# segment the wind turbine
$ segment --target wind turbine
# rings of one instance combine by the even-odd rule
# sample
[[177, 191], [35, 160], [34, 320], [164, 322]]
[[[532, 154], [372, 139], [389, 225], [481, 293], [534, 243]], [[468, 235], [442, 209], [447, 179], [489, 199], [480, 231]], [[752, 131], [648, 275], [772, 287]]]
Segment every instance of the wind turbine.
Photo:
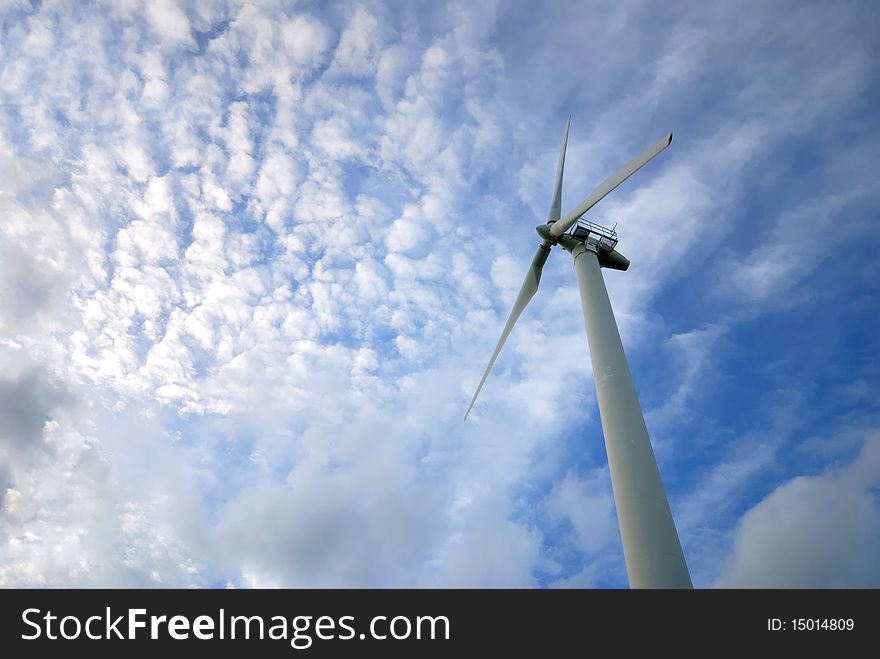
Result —
[[592, 366], [629, 582], [632, 588], [691, 588], [692, 584], [657, 465], [600, 268], [627, 270], [630, 261], [616, 251], [617, 236], [615, 231], [580, 219], [585, 213], [671, 143], [671, 133], [646, 149], [606, 179], [575, 209], [560, 220], [563, 171], [571, 117], [565, 127], [547, 223], [535, 227], [542, 240], [536, 252], [503, 331], [465, 415], [466, 420], [512, 328], [538, 289], [543, 267], [553, 246], [559, 244], [573, 255], [590, 351]]

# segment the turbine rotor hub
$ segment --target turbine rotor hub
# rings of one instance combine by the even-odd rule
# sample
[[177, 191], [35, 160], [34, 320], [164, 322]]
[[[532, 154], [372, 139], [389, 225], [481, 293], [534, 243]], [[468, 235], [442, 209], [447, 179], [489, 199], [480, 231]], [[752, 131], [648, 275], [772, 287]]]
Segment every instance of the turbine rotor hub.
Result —
[[559, 238], [552, 235], [550, 228], [552, 224], [552, 222], [544, 224], [536, 226], [536, 231], [540, 237], [546, 241], [551, 245], [555, 245], [559, 243]]

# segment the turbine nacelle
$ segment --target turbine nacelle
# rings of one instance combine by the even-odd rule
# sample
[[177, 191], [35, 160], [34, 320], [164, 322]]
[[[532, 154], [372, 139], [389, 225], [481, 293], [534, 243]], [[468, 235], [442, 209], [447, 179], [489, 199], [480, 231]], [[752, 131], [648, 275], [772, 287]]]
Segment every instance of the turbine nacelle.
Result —
[[552, 234], [551, 229], [553, 222], [536, 226], [536, 232], [545, 241], [544, 246], [549, 247], [560, 244], [570, 251], [577, 243], [583, 243], [596, 253], [601, 267], [615, 270], [626, 271], [630, 265], [630, 261], [614, 249], [617, 242], [616, 232], [612, 230], [590, 222], [579, 221], [576, 230], [572, 233], [564, 234], [558, 238]]
[[609, 251], [600, 251], [597, 253], [600, 266], [604, 268], [625, 271], [630, 267], [630, 261], [616, 250], [611, 250]]

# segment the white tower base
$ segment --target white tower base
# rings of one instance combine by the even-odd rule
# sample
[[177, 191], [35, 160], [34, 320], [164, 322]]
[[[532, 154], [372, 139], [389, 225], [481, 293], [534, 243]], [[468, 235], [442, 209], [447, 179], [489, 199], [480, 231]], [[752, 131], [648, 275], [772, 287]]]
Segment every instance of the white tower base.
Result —
[[600, 413], [629, 582], [631, 588], [692, 588], [692, 584], [657, 465], [604, 282], [594, 244], [564, 240], [562, 244], [573, 254], [589, 344]]

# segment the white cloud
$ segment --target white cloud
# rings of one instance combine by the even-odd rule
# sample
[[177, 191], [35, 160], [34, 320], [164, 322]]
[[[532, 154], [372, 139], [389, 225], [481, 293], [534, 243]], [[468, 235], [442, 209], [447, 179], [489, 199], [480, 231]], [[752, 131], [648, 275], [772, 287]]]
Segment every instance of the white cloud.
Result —
[[388, 232], [386, 243], [390, 252], [395, 253], [405, 253], [421, 245], [427, 237], [427, 232], [422, 225], [423, 221], [419, 216], [418, 211], [412, 207], [407, 207], [402, 217], [394, 221]]
[[375, 74], [376, 61], [383, 43], [379, 19], [362, 6], [357, 6], [346, 28], [341, 35], [333, 57], [333, 68], [337, 71], [350, 75], [359, 76], [370, 76]]
[[711, 366], [713, 354], [717, 348], [716, 344], [723, 332], [720, 326], [711, 326], [671, 336], [668, 341], [668, 346], [676, 355], [677, 359], [682, 365], [680, 369], [681, 376], [676, 388], [666, 400], [658, 408], [646, 411], [645, 415], [647, 424], [652, 431], [652, 438], [655, 452], [662, 458], [667, 450], [671, 449], [661, 431], [688, 413], [688, 404], [694, 397], [705, 393], [707, 387], [706, 376]]
[[286, 51], [301, 70], [308, 71], [319, 64], [322, 56], [329, 48], [331, 39], [330, 30], [320, 21], [310, 16], [296, 16], [285, 24], [282, 28], [282, 43]]
[[877, 489], [880, 484], [880, 435], [874, 433], [866, 439], [861, 452], [851, 464], [813, 476], [800, 476], [780, 485], [744, 515], [738, 523], [731, 553], [727, 558], [715, 585], [721, 587], [840, 588], [877, 587], [880, 583], [880, 506], [877, 499]]
[[174, 0], [150, 0], [145, 3], [146, 15], [151, 25], [163, 40], [175, 44], [193, 44], [190, 21]]
[[545, 501], [546, 508], [550, 515], [568, 522], [571, 526], [571, 541], [579, 552], [596, 555], [610, 546], [619, 546], [619, 532], [617, 528], [612, 492], [610, 490], [610, 477], [606, 469], [598, 469], [585, 480], [570, 470], [563, 479], [555, 485]]

